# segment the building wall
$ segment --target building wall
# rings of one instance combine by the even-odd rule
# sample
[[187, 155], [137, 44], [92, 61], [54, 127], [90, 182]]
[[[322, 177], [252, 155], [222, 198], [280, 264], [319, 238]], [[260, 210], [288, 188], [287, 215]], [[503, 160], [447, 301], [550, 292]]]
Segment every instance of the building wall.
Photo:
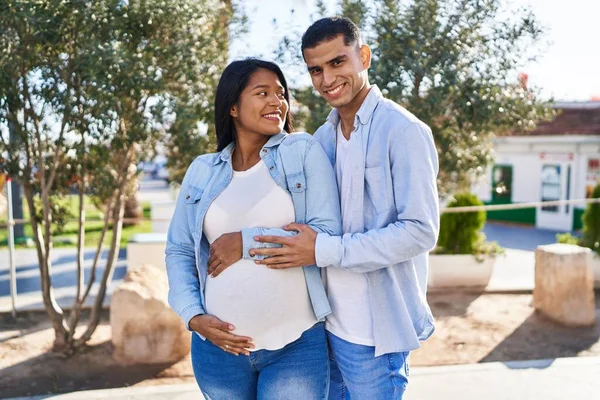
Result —
[[[590, 184], [588, 160], [600, 158], [600, 137], [584, 138], [579, 137], [567, 138], [521, 137], [497, 141], [495, 148], [496, 156], [494, 166], [503, 165], [512, 166], [512, 195], [510, 200], [495, 201], [492, 195], [493, 167], [488, 168], [486, 176], [472, 188], [485, 204], [535, 202], [541, 199], [541, 175], [542, 165], [546, 163], [561, 162], [572, 159], [569, 199], [585, 199], [587, 188]], [[509, 210], [488, 212], [488, 220], [505, 221], [536, 225], [536, 208], [531, 209]], [[565, 230], [576, 230], [581, 229], [581, 215], [585, 206], [581, 204], [573, 204], [572, 227], [564, 227]]]

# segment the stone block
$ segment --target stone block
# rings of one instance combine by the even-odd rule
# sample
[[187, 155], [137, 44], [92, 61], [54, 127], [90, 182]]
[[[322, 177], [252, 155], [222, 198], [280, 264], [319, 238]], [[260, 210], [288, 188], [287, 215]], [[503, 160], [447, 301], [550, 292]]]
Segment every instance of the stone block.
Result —
[[115, 347], [114, 356], [116, 360], [124, 364], [151, 364], [174, 363], [186, 356], [190, 351], [190, 335], [179, 316], [167, 304], [168, 284], [166, 273], [150, 265], [145, 264], [140, 267], [128, 271], [123, 281], [112, 295], [110, 309], [110, 320], [112, 331], [112, 341]]
[[533, 295], [533, 303], [536, 310], [559, 323], [568, 326], [590, 326], [595, 324], [594, 276], [590, 265], [591, 253], [590, 249], [568, 244], [553, 244], [538, 247], [535, 252], [535, 285]]

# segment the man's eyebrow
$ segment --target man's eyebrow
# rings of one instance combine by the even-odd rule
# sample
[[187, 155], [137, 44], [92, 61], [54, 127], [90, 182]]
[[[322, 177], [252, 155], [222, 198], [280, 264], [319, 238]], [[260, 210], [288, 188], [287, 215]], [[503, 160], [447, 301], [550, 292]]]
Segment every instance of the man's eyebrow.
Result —
[[[343, 61], [348, 58], [347, 57], [347, 56], [342, 54], [326, 62], [326, 64], [332, 64], [338, 62]], [[307, 66], [307, 69], [309, 72], [320, 69], [322, 67], [316, 66]]]
[[327, 64], [331, 64], [345, 60], [348, 57], [345, 55], [340, 55], [336, 57], [327, 62]]

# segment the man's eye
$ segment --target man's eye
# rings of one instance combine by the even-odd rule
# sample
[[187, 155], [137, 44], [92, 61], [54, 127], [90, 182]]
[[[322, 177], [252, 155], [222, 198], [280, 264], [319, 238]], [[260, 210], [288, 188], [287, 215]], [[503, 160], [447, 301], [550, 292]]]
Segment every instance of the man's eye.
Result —
[[341, 60], [335, 60], [337, 61], [333, 61], [333, 65], [336, 66], [340, 65], [340, 63], [341, 65], [343, 61]]
[[310, 71], [311, 75], [318, 75], [321, 71], [322, 70], [317, 70], [315, 69]]

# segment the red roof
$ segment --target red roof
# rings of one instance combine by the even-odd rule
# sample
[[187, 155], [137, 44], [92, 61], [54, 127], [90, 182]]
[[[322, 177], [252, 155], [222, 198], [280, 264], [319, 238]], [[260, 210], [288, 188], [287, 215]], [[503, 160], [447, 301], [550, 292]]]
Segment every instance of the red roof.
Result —
[[524, 134], [536, 136], [545, 135], [600, 135], [600, 104], [587, 103], [586, 106], [569, 106], [564, 108], [559, 106], [556, 107], [557, 115], [553, 120], [545, 122], [540, 122], [534, 130]]

